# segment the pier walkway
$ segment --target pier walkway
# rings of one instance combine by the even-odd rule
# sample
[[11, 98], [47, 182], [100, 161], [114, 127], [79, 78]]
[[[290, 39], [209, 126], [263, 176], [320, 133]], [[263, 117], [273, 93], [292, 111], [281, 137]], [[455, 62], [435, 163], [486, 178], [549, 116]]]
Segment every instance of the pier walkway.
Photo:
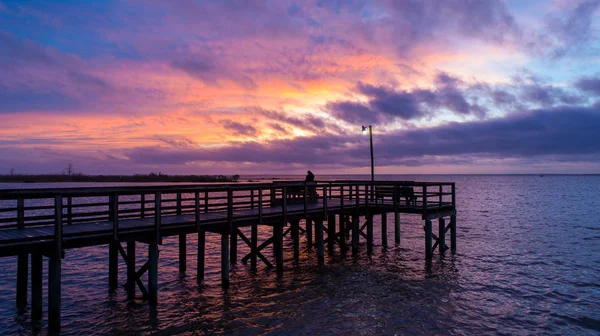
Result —
[[[305, 233], [308, 246], [317, 248], [318, 263], [323, 264], [325, 247], [333, 254], [336, 246], [358, 252], [360, 239], [366, 240], [367, 253], [373, 253], [373, 216], [381, 215], [382, 245], [387, 246], [387, 213], [395, 213], [394, 229], [395, 243], [400, 244], [400, 213], [419, 214], [424, 221], [425, 258], [431, 258], [436, 248], [440, 253], [456, 249], [455, 183], [400, 181], [322, 181], [318, 182], [290, 182], [152, 186], [0, 190], [0, 257], [17, 255], [17, 307], [24, 309], [28, 303], [29, 260], [31, 259], [31, 305], [32, 319], [40, 319], [42, 314], [42, 281], [43, 255], [48, 259], [48, 318], [50, 330], [60, 330], [61, 268], [66, 249], [108, 244], [109, 264], [109, 289], [114, 290], [118, 285], [118, 265], [120, 258], [127, 266], [127, 292], [130, 299], [135, 297], [137, 288], [150, 304], [157, 304], [158, 264], [158, 247], [165, 236], [179, 236], [179, 271], [186, 272], [186, 234], [198, 235], [197, 281], [203, 284], [204, 273], [206, 232], [219, 234], [221, 238], [221, 281], [223, 286], [229, 286], [229, 265], [238, 262], [238, 243], [248, 244], [251, 252], [240, 259], [255, 268], [259, 260], [268, 267], [275, 267], [279, 274], [284, 272], [283, 237], [289, 232], [292, 240], [295, 260], [299, 257], [300, 230]], [[148, 260], [139, 270], [135, 268], [135, 243], [148, 244]], [[258, 241], [258, 225], [272, 226], [272, 236], [263, 242]], [[262, 252], [270, 244], [274, 253], [274, 261], [266, 257]], [[251, 227], [250, 238], [241, 231], [241, 227]], [[432, 222], [436, 218], [439, 224], [436, 236]], [[141, 278], [148, 271], [148, 285], [142, 283]], [[448, 231], [450, 236], [450, 248], [445, 244]]]

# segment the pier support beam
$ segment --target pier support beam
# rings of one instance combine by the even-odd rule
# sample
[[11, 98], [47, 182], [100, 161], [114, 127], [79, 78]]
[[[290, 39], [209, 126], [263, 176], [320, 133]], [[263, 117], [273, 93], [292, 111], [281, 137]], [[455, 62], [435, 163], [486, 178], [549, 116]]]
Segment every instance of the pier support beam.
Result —
[[382, 246], [385, 248], [387, 248], [388, 244], [387, 243], [387, 213], [383, 213], [381, 216], [381, 228]]
[[452, 215], [450, 221], [451, 241], [451, 250], [452, 252], [456, 252], [456, 215]]
[[180, 234], [179, 237], [179, 272], [181, 273], [185, 273], [187, 268], [187, 247], [186, 234]]
[[119, 241], [113, 241], [109, 243], [109, 291], [113, 291], [117, 289], [118, 283], [118, 258], [119, 252], [118, 247]]
[[153, 305], [157, 305], [158, 273], [158, 260], [159, 256], [158, 245], [156, 242], [152, 242], [149, 244], [148, 263], [148, 298], [149, 304]]
[[438, 237], [438, 245], [439, 253], [442, 254], [445, 252], [446, 246], [445, 242], [446, 230], [445, 221], [443, 217], [439, 218]]
[[197, 237], [198, 243], [197, 248], [198, 252], [197, 261], [197, 282], [200, 286], [204, 283], [205, 259], [205, 251], [206, 237], [204, 229], [199, 229], [198, 232], [198, 239]]
[[229, 235], [230, 241], [230, 260], [231, 264], [236, 264], [237, 262], [237, 247], [238, 243], [237, 226], [233, 223], [232, 229]]
[[42, 317], [42, 287], [43, 265], [43, 255], [39, 252], [35, 252], [31, 254], [31, 316], [33, 321], [39, 321]]
[[318, 263], [320, 266], [324, 265], [324, 249], [323, 228], [323, 223], [322, 219], [317, 219], [315, 222], [315, 237], [317, 248]]
[[27, 302], [28, 294], [27, 296], [28, 282], [28, 257], [29, 257], [27, 253], [19, 253], [17, 258], [17, 272], [16, 295], [16, 305], [19, 310], [25, 310], [27, 306]]
[[293, 248], [294, 260], [297, 262], [299, 259], [299, 253], [300, 255], [299, 248], [299, 220], [295, 220], [291, 222], [291, 232], [293, 244]]
[[327, 227], [328, 231], [327, 235], [328, 249], [328, 253], [333, 253], [334, 248], [336, 231], [336, 227], [335, 214], [330, 214], [328, 217], [328, 225]]
[[310, 249], [312, 247], [313, 243], [313, 223], [312, 219], [306, 219], [305, 223], [306, 227], [306, 239], [307, 245]]
[[221, 236], [221, 283], [222, 287], [227, 288], [229, 285], [229, 237], [228, 233], [222, 233]]
[[400, 237], [401, 233], [400, 228], [400, 214], [399, 212], [395, 212], [395, 242], [396, 244], [400, 244]]
[[273, 224], [273, 249], [275, 260], [277, 273], [282, 274], [283, 272], [283, 224]]
[[352, 252], [353, 254], [357, 254], [358, 252], [359, 238], [359, 218], [358, 214], [353, 216], [352, 225]]
[[340, 245], [340, 249], [342, 250], [346, 250], [346, 231], [347, 233], [346, 226], [346, 216], [340, 213], [339, 218], [339, 233], [340, 241], [339, 239]]
[[371, 255], [373, 252], [373, 214], [368, 214], [367, 217], [367, 254]]
[[432, 221], [430, 220], [426, 220], [425, 223], [425, 251], [426, 259], [431, 259], [432, 257]]
[[128, 258], [127, 267], [127, 282], [126, 287], [128, 299], [133, 300], [135, 297], [135, 290], [137, 277], [136, 276], [136, 250], [135, 252], [136, 242], [134, 241], [127, 241], [127, 260]]
[[60, 331], [61, 307], [61, 265], [62, 261], [59, 255], [54, 255], [49, 258], [48, 292], [48, 325], [49, 331], [54, 332]]
[[258, 225], [255, 223], [253, 223], [251, 229], [251, 247], [250, 245], [251, 251], [251, 268], [256, 270], [257, 266], [257, 255], [258, 253], [256, 252], [258, 248]]

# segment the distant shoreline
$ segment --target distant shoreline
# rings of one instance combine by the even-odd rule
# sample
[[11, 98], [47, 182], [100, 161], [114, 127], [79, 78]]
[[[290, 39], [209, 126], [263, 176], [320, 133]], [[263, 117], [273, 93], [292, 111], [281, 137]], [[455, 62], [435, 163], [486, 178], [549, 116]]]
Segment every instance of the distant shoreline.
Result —
[[93, 175], [73, 174], [69, 175], [65, 174], [29, 175], [0, 175], [0, 183], [35, 183], [58, 182], [176, 182], [237, 182], [239, 179], [239, 175], [225, 176], [227, 175], [177, 175], [153, 174], [119, 175]]

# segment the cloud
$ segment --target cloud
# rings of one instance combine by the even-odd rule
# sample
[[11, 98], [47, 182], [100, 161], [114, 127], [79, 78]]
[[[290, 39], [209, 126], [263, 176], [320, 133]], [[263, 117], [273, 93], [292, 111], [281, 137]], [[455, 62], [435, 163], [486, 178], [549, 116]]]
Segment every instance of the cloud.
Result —
[[[463, 160], [475, 160], [479, 158], [507, 159], [512, 158], [525, 160], [534, 157], [565, 161], [590, 160], [594, 162], [600, 159], [600, 113], [600, 107], [578, 108], [568, 107], [540, 110], [533, 110], [503, 118], [458, 123], [454, 122], [435, 127], [416, 129], [388, 134], [379, 134], [374, 137], [377, 165], [399, 165], [409, 159], [416, 163], [423, 164], [428, 163], [431, 157], [444, 157], [451, 161], [453, 157], [459, 157]], [[368, 144], [365, 139], [351, 135], [318, 135], [313, 137], [301, 137], [293, 139], [270, 141], [266, 143], [250, 142], [242, 142], [219, 148], [185, 149], [153, 147], [144, 147], [131, 150], [126, 154], [133, 164], [146, 164], [163, 162], [173, 164], [182, 164], [198, 161], [209, 161], [293, 164], [309, 165], [314, 164], [341, 164], [347, 166], [360, 165]]]
[[585, 44], [597, 39], [597, 31], [593, 24], [595, 16], [597, 16], [596, 11], [600, 6], [600, 0], [587, 0], [581, 2], [572, 10], [560, 16], [553, 16], [547, 20], [547, 25], [552, 36], [556, 41], [557, 47], [552, 51], [552, 56], [557, 57], [565, 56], [575, 50], [582, 47], [586, 47]]
[[225, 120], [221, 120], [220, 123], [224, 128], [232, 132], [236, 135], [248, 136], [252, 136], [256, 135], [257, 131], [255, 127], [251, 125], [238, 122], [231, 120], [227, 119]]
[[590, 93], [597, 96], [600, 96], [600, 78], [598, 77], [590, 77], [586, 78], [582, 78], [578, 80], [575, 84], [575, 86], [579, 89], [588, 93]]

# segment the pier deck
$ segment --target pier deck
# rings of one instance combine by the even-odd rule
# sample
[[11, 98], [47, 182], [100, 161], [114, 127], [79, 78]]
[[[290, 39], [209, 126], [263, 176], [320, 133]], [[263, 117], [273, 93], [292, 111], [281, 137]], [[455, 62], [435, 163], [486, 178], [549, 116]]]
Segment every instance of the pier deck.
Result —
[[[276, 267], [278, 274], [283, 272], [283, 245], [284, 227], [289, 225], [295, 258], [299, 257], [299, 240], [300, 222], [304, 220], [307, 245], [316, 247], [318, 262], [323, 265], [325, 244], [331, 254], [337, 245], [341, 249], [352, 248], [353, 253], [357, 253], [361, 236], [367, 241], [367, 254], [373, 252], [373, 216], [382, 215], [381, 228], [384, 247], [387, 243], [387, 213], [395, 213], [394, 229], [395, 243], [400, 244], [400, 213], [419, 214], [425, 222], [425, 258], [431, 258], [436, 247], [443, 254], [447, 248], [445, 240], [446, 233], [450, 232], [452, 252], [456, 247], [455, 183], [440, 183], [404, 181], [373, 182], [369, 181], [327, 181], [314, 183], [292, 182], [170, 186], [154, 187], [118, 187], [0, 190], [0, 256], [18, 255], [17, 280], [17, 307], [23, 308], [27, 306], [28, 263], [31, 256], [32, 319], [41, 319], [41, 299], [42, 256], [47, 256], [49, 265], [48, 298], [49, 327], [52, 331], [60, 329], [60, 299], [61, 265], [66, 249], [109, 244], [109, 290], [117, 287], [119, 254], [127, 266], [127, 290], [129, 298], [135, 298], [136, 286], [150, 304], [157, 304], [158, 262], [158, 247], [166, 236], [179, 236], [179, 271], [186, 272], [186, 234], [198, 234], [198, 259], [197, 276], [199, 285], [204, 279], [205, 233], [210, 232], [221, 235], [221, 276], [223, 286], [229, 285], [229, 264], [238, 262], [237, 245], [240, 240], [250, 247], [251, 252], [240, 260], [256, 267], [259, 260], [268, 267]], [[135, 269], [135, 242], [147, 244], [149, 249], [148, 260], [140, 270]], [[273, 236], [259, 244], [257, 232], [258, 225], [272, 226]], [[268, 245], [273, 246], [275, 265], [260, 252]], [[437, 235], [433, 233], [432, 219], [439, 219], [439, 230]], [[240, 231], [240, 227], [252, 227], [250, 239]], [[139, 280], [145, 272], [149, 274], [147, 287]], [[127, 252], [120, 243], [126, 243]], [[450, 217], [447, 226], [445, 217]]]

